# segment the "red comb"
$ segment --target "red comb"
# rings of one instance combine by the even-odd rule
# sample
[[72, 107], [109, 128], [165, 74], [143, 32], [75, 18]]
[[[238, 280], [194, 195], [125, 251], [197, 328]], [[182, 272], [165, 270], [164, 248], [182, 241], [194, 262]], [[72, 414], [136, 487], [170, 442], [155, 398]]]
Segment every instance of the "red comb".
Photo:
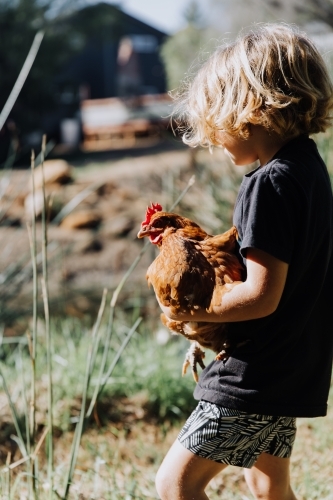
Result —
[[141, 226], [145, 226], [145, 225], [149, 224], [151, 217], [157, 212], [162, 211], [162, 207], [160, 204], [156, 203], [157, 204], [151, 203], [151, 207], [147, 207], [146, 214], [146, 218], [141, 224]]

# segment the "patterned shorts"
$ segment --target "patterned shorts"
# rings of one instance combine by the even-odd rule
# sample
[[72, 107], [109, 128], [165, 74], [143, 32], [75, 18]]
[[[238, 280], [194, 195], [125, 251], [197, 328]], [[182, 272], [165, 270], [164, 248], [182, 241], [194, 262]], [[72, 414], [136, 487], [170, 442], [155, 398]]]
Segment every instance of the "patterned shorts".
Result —
[[241, 467], [250, 468], [254, 465], [260, 454], [264, 452], [282, 458], [290, 457], [296, 434], [296, 419], [292, 417], [284, 417], [252, 414], [222, 407], [206, 401], [200, 401], [198, 405], [186, 422], [178, 437], [179, 442], [187, 449], [197, 455], [217, 462]]

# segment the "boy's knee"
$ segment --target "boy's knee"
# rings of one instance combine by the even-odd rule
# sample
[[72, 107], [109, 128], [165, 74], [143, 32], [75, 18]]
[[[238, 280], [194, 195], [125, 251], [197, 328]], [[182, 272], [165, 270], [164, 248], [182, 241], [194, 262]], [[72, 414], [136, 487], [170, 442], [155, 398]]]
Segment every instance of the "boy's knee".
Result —
[[259, 457], [254, 466], [250, 469], [244, 469], [244, 474], [247, 484], [256, 500], [296, 500], [291, 488], [289, 472], [290, 460], [287, 458], [282, 458], [263, 453]]
[[256, 500], [297, 500], [292, 490], [284, 494], [279, 491], [280, 490], [276, 490], [274, 491], [262, 491], [252, 492]]
[[163, 465], [157, 473], [155, 480], [155, 486], [160, 499], [163, 500], [175, 500], [176, 498], [197, 499], [202, 498], [202, 494], [206, 498], [203, 491], [200, 487], [196, 487], [195, 480], [192, 484], [184, 480], [184, 478], [174, 476], [170, 474], [168, 470], [163, 469]]
[[263, 481], [259, 482], [254, 481], [254, 482], [247, 480], [248, 485], [253, 495], [256, 500], [297, 500], [290, 486], [285, 487], [283, 484], [275, 484], [273, 485]]

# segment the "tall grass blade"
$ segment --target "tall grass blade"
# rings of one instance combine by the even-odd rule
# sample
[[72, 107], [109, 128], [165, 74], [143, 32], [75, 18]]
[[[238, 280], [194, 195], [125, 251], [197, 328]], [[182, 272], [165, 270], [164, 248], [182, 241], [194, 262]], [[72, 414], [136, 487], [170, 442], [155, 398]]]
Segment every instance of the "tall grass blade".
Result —
[[[138, 318], [137, 320], [128, 333], [118, 351], [106, 374], [103, 376], [105, 368], [105, 364], [101, 366], [98, 379], [92, 399], [89, 408], [87, 412], [87, 417], [90, 417], [96, 403], [104, 388], [106, 383], [114, 369], [121, 355], [134, 333], [135, 333], [136, 329], [142, 320], [142, 318]], [[104, 349], [104, 353], [106, 352]], [[113, 311], [112, 316], [113, 318]]]
[[[146, 241], [138, 256], [136, 258], [123, 277], [113, 294], [111, 302], [111, 307], [115, 307], [119, 294], [123, 287], [125, 283], [141, 259], [141, 258], [147, 249], [150, 245], [150, 241]], [[187, 185], [176, 200], [172, 205], [169, 210], [171, 211], [175, 208], [185, 195], [188, 191], [195, 181], [195, 176], [192, 176], [189, 181]]]
[[114, 369], [119, 360], [121, 355], [138, 327], [142, 320], [141, 316], [135, 323], [129, 331], [122, 344], [118, 350], [115, 357], [112, 362], [105, 376], [104, 375], [104, 380], [101, 386], [100, 385], [98, 396], [101, 394], [108, 380], [113, 372]]
[[46, 137], [44, 134], [42, 142], [41, 159], [42, 179], [43, 201], [44, 199], [42, 214], [42, 267], [43, 271], [42, 288], [43, 301], [44, 305], [46, 344], [47, 366], [48, 388], [48, 425], [49, 431], [47, 452], [48, 474], [48, 478], [50, 498], [52, 500], [53, 494], [53, 465], [54, 461], [53, 438], [53, 394], [52, 371], [52, 347], [50, 325], [48, 286], [47, 250], [47, 224], [46, 217], [47, 207], [45, 191], [44, 163], [46, 143]]
[[29, 457], [29, 455], [26, 455], [25, 450], [22, 446], [22, 441], [14, 434], [13, 433], [10, 437], [17, 445], [23, 457]]
[[6, 499], [10, 500], [10, 485], [11, 487], [10, 480], [11, 476], [9, 466], [10, 466], [11, 458], [11, 454], [9, 451], [7, 455], [6, 463], [8, 470], [7, 474], [6, 475], [7, 482], [6, 495]]
[[19, 442], [20, 442], [20, 448], [23, 452], [24, 456], [28, 455], [24, 441], [22, 433], [20, 428], [18, 415], [16, 409], [9, 392], [5, 377], [0, 367], [0, 377], [2, 378], [3, 384], [3, 388], [6, 394], [10, 408], [13, 421]]
[[[17, 490], [19, 489], [21, 490], [20, 493], [22, 498], [22, 484], [24, 484], [23, 479], [23, 478], [28, 475], [25, 473], [19, 473], [16, 477], [12, 487], [11, 490], [11, 500], [17, 498]], [[27, 498], [25, 496], [25, 494], [23, 498]], [[31, 498], [30, 496], [29, 499]]]
[[101, 385], [105, 368], [110, 347], [113, 328], [114, 311], [114, 307], [111, 306], [110, 310], [108, 323], [107, 328], [106, 340], [105, 341], [102, 359], [98, 376], [98, 381], [95, 388], [89, 408], [87, 414], [88, 418], [91, 414], [95, 404], [98, 398], [99, 390], [100, 385]]
[[103, 291], [103, 295], [96, 322], [93, 328], [92, 336], [93, 348], [91, 356], [91, 359], [89, 371], [89, 376], [91, 376], [95, 362], [96, 358], [101, 337], [101, 333], [100, 326], [105, 308], [106, 303], [107, 291], [106, 287]]
[[12, 470], [24, 463], [30, 459], [30, 456], [27, 456], [20, 459], [13, 463], [9, 464], [6, 463], [6, 465], [0, 472], [3, 473], [8, 472], [8, 470]]
[[[36, 423], [36, 366], [37, 326], [38, 304], [38, 281], [37, 258], [37, 247], [36, 224], [35, 191], [35, 171], [35, 154], [33, 150], [31, 153], [31, 163], [32, 207], [31, 232], [29, 226], [28, 227], [29, 241], [30, 245], [33, 280], [33, 312], [31, 341], [29, 343], [29, 347], [31, 367], [31, 382], [30, 387], [31, 391], [30, 398], [30, 437], [32, 445], [35, 441]], [[34, 464], [32, 460], [31, 465], [31, 495], [33, 500], [36, 498], [36, 490]]]
[[[90, 416], [94, 406], [98, 398], [101, 393], [100, 386], [102, 382], [111, 342], [113, 325], [114, 313], [119, 294], [127, 280], [141, 259], [151, 242], [147, 241], [143, 246], [140, 252], [127, 271], [116, 288], [112, 296], [110, 307], [109, 321], [108, 322], [107, 333], [98, 380], [87, 415]], [[195, 176], [192, 176], [187, 185], [173, 204], [170, 209], [170, 211], [174, 209], [195, 182]]]
[[42, 445], [49, 431], [48, 427], [46, 427], [43, 432], [42, 435], [39, 440], [36, 446], [33, 455], [32, 453], [32, 457], [35, 461], [37, 458], [37, 456]]
[[[7, 174], [11, 172], [16, 158], [17, 157], [17, 153], [18, 145], [17, 145], [15, 140], [13, 138], [10, 143], [10, 144], [6, 159], [0, 166], [3, 170], [4, 174]], [[1, 189], [0, 192], [0, 200], [3, 195], [3, 193]], [[3, 180], [3, 176], [2, 179], [0, 180]]]
[[45, 159], [55, 146], [56, 144], [56, 142], [52, 140], [50, 140], [45, 146], [44, 150], [42, 150], [35, 160], [35, 167], [38, 167], [41, 163], [41, 162], [45, 160]]
[[50, 323], [48, 293], [44, 277], [41, 281], [42, 285], [42, 291], [44, 307], [45, 323], [46, 344], [47, 364], [48, 390], [48, 425], [49, 431], [47, 452], [48, 474], [48, 479], [50, 491], [50, 497], [52, 500], [53, 480], [53, 457], [54, 453], [53, 446], [53, 395], [52, 372], [52, 359], [50, 325]]
[[50, 223], [54, 225], [58, 224], [71, 212], [86, 198], [93, 192], [95, 191], [105, 184], [105, 180], [101, 182], [95, 183], [89, 186], [76, 195], [73, 199], [68, 202]]
[[34, 177], [35, 173], [34, 171], [35, 167], [35, 155], [32, 150], [31, 160], [32, 190], [32, 200], [33, 212], [31, 224], [32, 224], [32, 232], [30, 240], [31, 256], [33, 276], [33, 311], [32, 334], [32, 348], [31, 357], [33, 378], [32, 376], [31, 412], [32, 410], [31, 419], [31, 434], [32, 440], [34, 439], [35, 427], [35, 394], [36, 372], [36, 357], [37, 335], [37, 326], [38, 304], [38, 283], [37, 260], [37, 247], [36, 224], [35, 190], [35, 181]]
[[170, 208], [169, 211], [172, 211], [179, 203], [189, 190], [194, 184], [195, 182], [195, 176], [193, 175], [189, 180], [187, 185], [184, 190], [183, 190], [175, 201]]
[[41, 44], [44, 35], [44, 31], [39, 31], [35, 36], [34, 40], [19, 75], [9, 96], [0, 115], [0, 132], [9, 115], [25, 82], [28, 75], [33, 64]]
[[[0, 164], [0, 170], [3, 166], [3, 173], [0, 180], [0, 201], [2, 200], [10, 183], [10, 175], [12, 171], [12, 168], [16, 158], [18, 146], [12, 138], [6, 160], [1, 166]], [[0, 211], [0, 223], [7, 211], [8, 207], [1, 206]]]
[[[22, 395], [24, 406], [25, 427], [26, 439], [26, 444], [27, 454], [31, 455], [30, 427], [29, 417], [30, 417], [28, 404], [26, 392], [25, 375], [22, 356], [22, 344], [18, 344], [18, 354], [16, 359], [18, 371], [21, 375]], [[29, 491], [29, 497], [33, 500], [35, 499], [33, 483], [33, 461], [30, 461], [27, 465], [27, 475]], [[12, 489], [15, 490], [15, 488]]]
[[[23, 464], [29, 460], [35, 464], [35, 472], [36, 476], [34, 479], [38, 478], [38, 460], [37, 455], [44, 440], [48, 432], [48, 428], [45, 428], [43, 433], [35, 449], [34, 454], [26, 456], [20, 459], [13, 463], [10, 463], [10, 453], [7, 457], [6, 466], [0, 470], [0, 473], [6, 475], [8, 486], [6, 486], [8, 494], [10, 493], [11, 498], [16, 498], [14, 494], [16, 490], [19, 485], [20, 481], [23, 476], [27, 476], [29, 482], [30, 474], [24, 473], [18, 474], [15, 481], [11, 492], [9, 491], [10, 485], [9, 480], [10, 482], [10, 472], [17, 467]], [[33, 498], [37, 498], [37, 492], [33, 490]], [[1, 481], [1, 487], [0, 494], [4, 490], [3, 486], [3, 481]], [[32, 498], [30, 490], [29, 492], [29, 500]], [[2, 499], [5, 497], [1, 494], [0, 498]]]
[[8, 337], [2, 338], [0, 335], [0, 345], [3, 344], [19, 344], [26, 345], [28, 342], [26, 338], [21, 336], [22, 337]]
[[101, 322], [105, 307], [107, 290], [104, 289], [101, 303], [96, 322], [93, 328], [90, 345], [89, 346], [86, 367], [83, 389], [81, 408], [79, 421], [76, 427], [73, 439], [70, 460], [70, 464], [65, 485], [64, 499], [67, 499], [69, 492], [76, 464], [82, 435], [84, 427], [84, 422], [85, 418], [87, 397], [94, 359], [96, 356], [96, 352], [95, 342]]
[[19, 347], [17, 359], [17, 365], [18, 371], [21, 375], [22, 392], [24, 407], [25, 424], [26, 438], [26, 449], [29, 456], [31, 452], [30, 434], [29, 423], [29, 416], [28, 403], [26, 394], [25, 375], [22, 358], [22, 344], [19, 344]]
[[[119, 294], [123, 287], [125, 283], [141, 259], [141, 258], [147, 249], [150, 245], [150, 241], [146, 241], [143, 247], [138, 255], [121, 280], [119, 284], [115, 290], [112, 297], [111, 303], [111, 307], [115, 307]], [[188, 183], [184, 190], [180, 194], [176, 200], [172, 205], [168, 211], [172, 211], [179, 203], [194, 183], [195, 181], [195, 176], [192, 176], [188, 182]]]

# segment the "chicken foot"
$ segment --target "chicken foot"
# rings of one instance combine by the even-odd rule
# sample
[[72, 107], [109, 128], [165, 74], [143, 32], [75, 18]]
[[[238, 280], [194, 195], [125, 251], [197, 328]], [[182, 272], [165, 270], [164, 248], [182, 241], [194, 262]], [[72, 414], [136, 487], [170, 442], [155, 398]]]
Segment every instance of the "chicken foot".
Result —
[[202, 369], [206, 368], [203, 360], [205, 356], [205, 352], [201, 348], [197, 341], [191, 341], [191, 345], [186, 354], [184, 362], [182, 368], [182, 375], [185, 375], [189, 366], [191, 366], [192, 375], [196, 383], [198, 382], [197, 364], [199, 364]]
[[[202, 367], [200, 368], [205, 368], [203, 361], [205, 354], [202, 348], [207, 348], [213, 350], [216, 354], [215, 360], [223, 361], [229, 357], [228, 352], [230, 347], [230, 343], [226, 337], [223, 340], [224, 326], [210, 323], [186, 322], [171, 320], [161, 313], [161, 322], [174, 334], [181, 334], [191, 342], [191, 345], [186, 354], [182, 370], [182, 376], [186, 373], [188, 366], [191, 366], [192, 374], [195, 381], [198, 382], [197, 363]], [[220, 328], [216, 335], [215, 328]], [[216, 342], [216, 338], [220, 338], [218, 342]]]

